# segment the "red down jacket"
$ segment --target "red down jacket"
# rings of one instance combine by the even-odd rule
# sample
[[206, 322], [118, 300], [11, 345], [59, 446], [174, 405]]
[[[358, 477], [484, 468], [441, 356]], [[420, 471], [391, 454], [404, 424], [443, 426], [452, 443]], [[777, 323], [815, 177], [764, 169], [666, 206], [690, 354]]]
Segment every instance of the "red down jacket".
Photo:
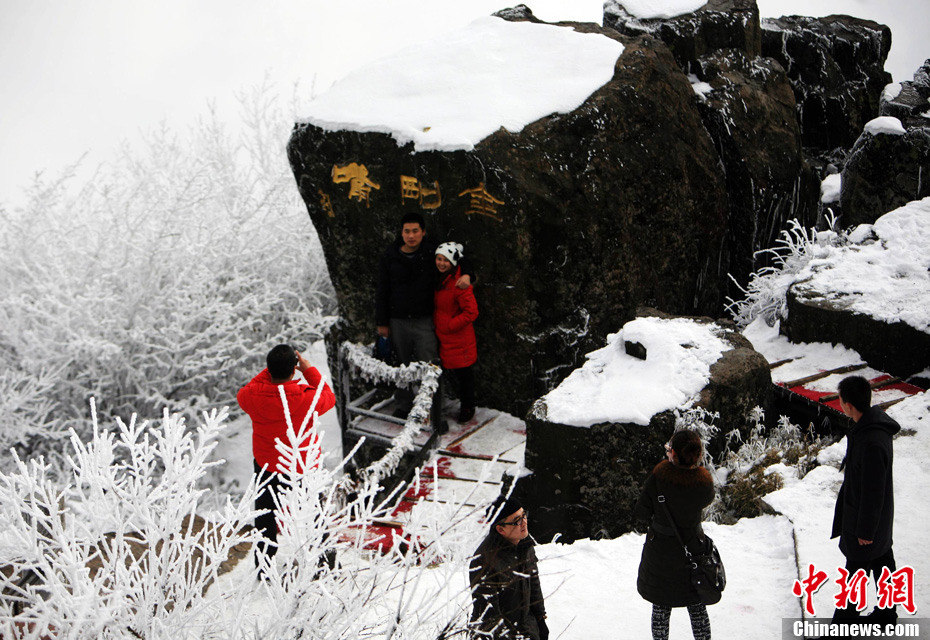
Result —
[[476, 340], [473, 323], [478, 318], [478, 306], [471, 286], [465, 289], [456, 288], [456, 283], [460, 275], [460, 269], [456, 268], [443, 278], [434, 296], [434, 325], [439, 344], [440, 358], [443, 367], [447, 369], [457, 369], [470, 366], [476, 362], [477, 357]]
[[[237, 398], [240, 407], [251, 417], [253, 430], [252, 435], [253, 456], [259, 466], [267, 465], [269, 471], [280, 472], [285, 470], [278, 468], [279, 456], [275, 443], [277, 439], [288, 443], [287, 424], [279, 388], [284, 389], [293, 428], [298, 430], [311, 407], [318, 385], [323, 384], [319, 399], [313, 410], [318, 414], [323, 414], [335, 405], [335, 397], [328, 384], [322, 382], [322, 376], [315, 367], [308, 367], [303, 373], [308, 385], [295, 379], [281, 384], [274, 384], [266, 368], [238, 391]], [[303, 466], [307, 468], [307, 448], [319, 438], [311, 420], [308, 435], [301, 444]], [[308, 466], [315, 466], [318, 461], [315, 457]], [[280, 463], [283, 467], [287, 462], [282, 459]]]

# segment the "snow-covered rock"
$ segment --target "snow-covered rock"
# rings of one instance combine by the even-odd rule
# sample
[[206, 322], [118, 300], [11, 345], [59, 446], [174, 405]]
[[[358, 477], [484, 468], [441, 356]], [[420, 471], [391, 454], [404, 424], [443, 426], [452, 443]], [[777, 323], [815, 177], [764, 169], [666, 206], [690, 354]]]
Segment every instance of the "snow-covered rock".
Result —
[[[756, 405], [765, 405], [772, 388], [767, 362], [733, 329], [705, 319], [673, 317], [654, 314], [637, 318], [607, 338], [607, 345], [587, 355], [587, 362], [537, 403], [527, 418], [526, 466], [534, 473], [519, 486], [545, 514], [543, 530], [533, 533], [545, 539], [557, 531], [568, 539], [629, 531], [632, 525], [632, 508], [640, 490], [639, 484], [664, 454], [664, 446], [675, 429], [678, 413], [697, 407], [720, 414], [715, 421], [723, 431], [739, 430], [748, 435], [747, 415]], [[712, 437], [709, 449], [714, 454], [720, 451], [724, 436]]]
[[798, 274], [788, 293], [788, 318], [784, 330], [795, 342], [816, 342], [826, 336], [857, 351], [863, 359], [878, 370], [904, 376], [922, 371], [930, 360], [930, 252], [930, 197], [908, 204], [881, 217], [868, 229], [860, 226], [851, 237], [861, 242], [827, 248], [820, 258], [811, 262]]

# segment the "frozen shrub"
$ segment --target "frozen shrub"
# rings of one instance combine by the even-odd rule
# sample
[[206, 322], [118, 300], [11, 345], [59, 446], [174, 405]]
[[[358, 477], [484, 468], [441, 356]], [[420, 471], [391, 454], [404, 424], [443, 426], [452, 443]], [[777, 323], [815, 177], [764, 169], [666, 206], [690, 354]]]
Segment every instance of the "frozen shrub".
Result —
[[[280, 550], [272, 562], [263, 564], [268, 580], [257, 580], [251, 557], [253, 502], [257, 480], [252, 482], [242, 497], [216, 510], [205, 510], [202, 481], [211, 462], [207, 461], [222, 431], [223, 412], [206, 414], [196, 431], [186, 428], [182, 416], [165, 414], [158, 427], [133, 419], [105, 432], [94, 418], [88, 443], [71, 434], [70, 477], [66, 482], [52, 481], [46, 460], [17, 461], [13, 472], [0, 475], [0, 636], [7, 637], [109, 638], [185, 639], [190, 638], [302, 638], [331, 639], [464, 637], [468, 605], [467, 562], [483, 528], [467, 497], [418, 506], [401, 535], [371, 526], [385, 519], [403, 487], [393, 496], [379, 497], [381, 476], [370, 474], [351, 487], [345, 476], [322, 465], [299, 471], [295, 453], [309, 422], [289, 425], [288, 442], [278, 444], [287, 465], [279, 498]], [[240, 558], [239, 568], [218, 580], [233, 558]]]
[[828, 215], [827, 222], [830, 228], [819, 232], [814, 229], [804, 229], [797, 220], [789, 220], [789, 229], [782, 231], [776, 247], [765, 249], [761, 253], [771, 253], [773, 265], [764, 267], [752, 274], [745, 288], [739, 285], [735, 278], [730, 277], [745, 296], [737, 301], [730, 298], [726, 308], [739, 326], [744, 327], [760, 316], [770, 327], [777, 320], [787, 318], [787, 292], [797, 275], [812, 261], [829, 251], [831, 247], [847, 244], [847, 233], [835, 230], [836, 218]]
[[15, 456], [15, 472], [0, 475], [0, 575], [4, 596], [0, 605], [0, 634], [5, 638], [12, 627], [29, 630], [38, 638], [46, 634], [59, 638], [158, 637], [167, 629], [182, 629], [193, 621], [206, 588], [214, 581], [234, 546], [250, 540], [243, 526], [251, 520], [254, 486], [247, 488], [240, 501], [230, 501], [209, 520], [198, 516], [198, 504], [206, 490], [198, 485], [210, 463], [206, 460], [216, 444], [225, 414], [217, 411], [204, 415], [203, 424], [194, 432], [185, 428], [183, 417], [166, 413], [157, 429], [136, 420], [118, 421], [114, 431], [101, 431], [94, 414], [91, 440], [85, 444], [71, 431], [71, 481], [61, 484], [51, 481], [49, 465], [43, 458], [24, 461]]
[[133, 410], [156, 415], [164, 408], [193, 418], [199, 411], [234, 404], [234, 392], [255, 370], [262, 355], [276, 342], [306, 343], [320, 337], [335, 306], [318, 240], [294, 186], [283, 149], [292, 121], [279, 112], [265, 89], [243, 96], [244, 133], [232, 137], [212, 115], [184, 135], [163, 128], [150, 133], [140, 149], [124, 147], [116, 158], [81, 185], [70, 171], [55, 181], [39, 176], [28, 193], [27, 204], [17, 211], [0, 210], [0, 441], [2, 456], [15, 444], [22, 455], [50, 452], [48, 438], [87, 427], [81, 416], [90, 396], [107, 399], [98, 407], [103, 416], [127, 415]]
[[752, 411], [751, 418], [754, 425], [744, 442], [736, 430], [727, 434], [727, 447], [720, 461], [718, 478], [726, 478], [721, 482], [719, 501], [712, 504], [709, 519], [720, 522], [731, 522], [738, 518], [757, 516], [764, 512], [760, 497], [782, 487], [782, 477], [765, 471], [779, 462], [791, 467], [800, 479], [817, 464], [817, 453], [821, 447], [821, 440], [810, 433], [806, 434], [786, 416], [780, 416], [777, 425], [766, 430], [763, 410], [758, 407]]

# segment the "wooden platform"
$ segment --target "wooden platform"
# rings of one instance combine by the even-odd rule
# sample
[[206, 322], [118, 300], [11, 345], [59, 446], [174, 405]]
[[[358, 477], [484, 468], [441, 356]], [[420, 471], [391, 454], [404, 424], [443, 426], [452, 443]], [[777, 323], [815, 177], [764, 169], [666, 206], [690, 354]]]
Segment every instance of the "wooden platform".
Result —
[[872, 404], [886, 408], [912, 395], [923, 393], [923, 389], [886, 373], [873, 369], [863, 362], [852, 363], [829, 369], [820, 368], [811, 358], [795, 358], [771, 363], [770, 364], [772, 380], [779, 390], [793, 401], [804, 403], [823, 411], [843, 416], [836, 390], [840, 381], [847, 376], [856, 375], [862, 376], [870, 381], [872, 388]]
[[[465, 423], [458, 423], [454, 418], [458, 407], [451, 404], [443, 414], [450, 431], [440, 436], [438, 445], [422, 468], [419, 476], [400, 498], [389, 516], [368, 529], [368, 548], [389, 548], [401, 540], [410, 542], [402, 529], [409, 520], [414, 509], [440, 508], [444, 506], [461, 505], [474, 514], [481, 514], [501, 494], [505, 476], [522, 469], [526, 442], [526, 427], [524, 421], [492, 409], [478, 408], [473, 418]], [[354, 435], [363, 435], [385, 443], [399, 434], [404, 426], [396, 422], [365, 416], [354, 419], [351, 429]], [[432, 433], [430, 429], [422, 429], [415, 439], [416, 446], [424, 445]]]

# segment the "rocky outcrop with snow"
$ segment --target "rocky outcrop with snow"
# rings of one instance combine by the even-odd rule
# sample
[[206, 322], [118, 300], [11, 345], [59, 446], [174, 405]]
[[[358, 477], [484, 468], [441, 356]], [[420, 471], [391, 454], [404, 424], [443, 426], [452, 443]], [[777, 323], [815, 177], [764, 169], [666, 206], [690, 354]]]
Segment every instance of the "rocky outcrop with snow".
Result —
[[758, 8], [754, 0], [713, 0], [695, 11], [672, 17], [645, 17], [633, 14], [621, 0], [612, 0], [605, 5], [604, 23], [630, 36], [649, 34], [662, 40], [671, 50], [683, 72], [688, 74], [700, 99], [698, 103], [703, 122], [717, 148], [728, 191], [728, 259], [730, 272], [740, 280], [760, 266], [756, 252], [773, 244], [787, 220], [794, 218], [811, 223], [816, 219], [818, 179], [804, 158], [795, 98], [791, 83], [780, 65], [762, 56], [762, 35]]
[[891, 80], [891, 75], [884, 70], [884, 63], [891, 46], [891, 33], [888, 27], [871, 21], [840, 15], [821, 18], [793, 16], [762, 20], [762, 55], [775, 59], [782, 65], [791, 81], [796, 97], [798, 117], [802, 130], [803, 144], [817, 154], [828, 154], [839, 147], [848, 148], [858, 137], [865, 123], [879, 115], [879, 100], [882, 90]]
[[871, 367], [903, 377], [923, 372], [930, 361], [930, 254], [926, 251], [930, 243], [930, 197], [885, 214], [875, 223], [858, 227], [849, 237], [849, 244], [831, 248], [800, 272], [788, 292], [788, 318], [783, 328], [793, 342], [831, 341], [855, 349]]
[[[881, 69], [890, 44], [887, 27], [841, 15], [818, 19], [792, 17], [761, 23], [754, 0], [713, 0], [702, 7], [682, 2], [680, 15], [648, 16], [614, 2], [605, 7], [605, 25], [541, 23], [525, 5], [506, 10], [422, 48], [401, 52], [354, 73], [317, 98], [295, 129], [287, 151], [298, 185], [319, 235], [340, 306], [342, 339], [365, 343], [374, 337], [373, 290], [378, 258], [408, 210], [424, 213], [432, 236], [462, 242], [479, 267], [479, 397], [490, 406], [519, 414], [556, 385], [642, 303], [673, 313], [719, 315], [725, 295], [739, 296], [727, 275], [744, 284], [791, 218], [807, 228], [815, 223], [820, 209], [820, 170], [826, 156], [839, 158], [878, 113], [879, 96], [889, 76]], [[850, 171], [844, 174], [844, 191], [856, 182]]]
[[[727, 196], [717, 153], [703, 126], [690, 83], [663, 43], [651, 37], [625, 38], [613, 30], [592, 25], [557, 26], [488, 18], [517, 50], [479, 78], [461, 73], [469, 64], [460, 61], [459, 77], [430, 77], [420, 89], [431, 101], [418, 128], [391, 131], [364, 123], [336, 123], [316, 113], [295, 128], [288, 152], [297, 182], [319, 235], [337, 294], [346, 338], [365, 343], [374, 336], [373, 288], [378, 259], [387, 243], [396, 236], [402, 214], [416, 210], [425, 215], [430, 235], [461, 242], [478, 266], [478, 397], [482, 403], [520, 414], [552, 387], [644, 301], [677, 313], [710, 313], [719, 308], [726, 282]], [[613, 50], [609, 75], [572, 105], [553, 103], [543, 115], [525, 123], [492, 118], [504, 113], [513, 91], [494, 77], [501, 74], [517, 85], [533, 70], [521, 51], [543, 61], [546, 46], [575, 61], [576, 74], [587, 68], [585, 47]], [[474, 119], [492, 122], [491, 132], [458, 144], [435, 133], [448, 100], [473, 94], [479, 98]], [[515, 102], [544, 105], [539, 95], [579, 79], [558, 75], [558, 67], [546, 61], [539, 86], [519, 85]], [[397, 72], [384, 83], [410, 88], [409, 70], [443, 54], [439, 43], [417, 55], [388, 65]], [[358, 99], [386, 109], [381, 93], [373, 96], [373, 79], [358, 91]], [[354, 196], [349, 171], [368, 187]], [[476, 36], [473, 47], [485, 48], [488, 39]], [[431, 81], [440, 82], [444, 91], [431, 92]], [[493, 81], [498, 89], [488, 93], [484, 84]], [[408, 121], [420, 116], [408, 106]], [[449, 40], [470, 38], [467, 32]]]
[[894, 117], [901, 121], [906, 128], [925, 128], [930, 126], [930, 58], [914, 73], [913, 80], [889, 85], [883, 93], [880, 106], [880, 115]]
[[607, 338], [607, 345], [587, 355], [588, 361], [536, 404], [527, 418], [527, 445], [524, 464], [534, 473], [520, 480], [518, 489], [534, 512], [540, 514], [534, 535], [545, 540], [558, 530], [566, 540], [590, 537], [613, 537], [630, 530], [633, 524], [632, 511], [645, 477], [664, 456], [664, 446], [676, 427], [676, 412], [697, 406], [720, 416], [713, 421], [720, 431], [711, 441], [710, 450], [715, 455], [721, 451], [726, 433], [734, 429], [748, 435], [750, 410], [768, 404], [772, 393], [768, 362], [732, 327], [703, 318], [678, 318], [643, 309], [641, 315]]
[[754, 0], [711, 0], [697, 10], [672, 17], [644, 17], [635, 13], [620, 0], [607, 0], [604, 7], [604, 25], [609, 26], [626, 35], [636, 36], [649, 34], [660, 39], [668, 45], [680, 66], [688, 72], [699, 68], [699, 58], [723, 49], [734, 49], [753, 57], [758, 56], [761, 49], [761, 34], [758, 8]]
[[867, 123], [849, 155], [843, 169], [841, 200], [844, 224], [850, 226], [875, 222], [880, 216], [909, 202], [930, 196], [930, 118], [930, 59], [915, 74], [912, 81], [889, 85], [882, 94], [881, 116]]
[[728, 242], [730, 273], [747, 275], [760, 267], [758, 252], [773, 245], [777, 234], [792, 218], [812, 222], [816, 219], [819, 181], [815, 172], [804, 158], [792, 87], [782, 68], [773, 60], [747, 54], [737, 49], [722, 49], [700, 57], [696, 77], [709, 85], [698, 104], [702, 119], [718, 150], [729, 197]]

